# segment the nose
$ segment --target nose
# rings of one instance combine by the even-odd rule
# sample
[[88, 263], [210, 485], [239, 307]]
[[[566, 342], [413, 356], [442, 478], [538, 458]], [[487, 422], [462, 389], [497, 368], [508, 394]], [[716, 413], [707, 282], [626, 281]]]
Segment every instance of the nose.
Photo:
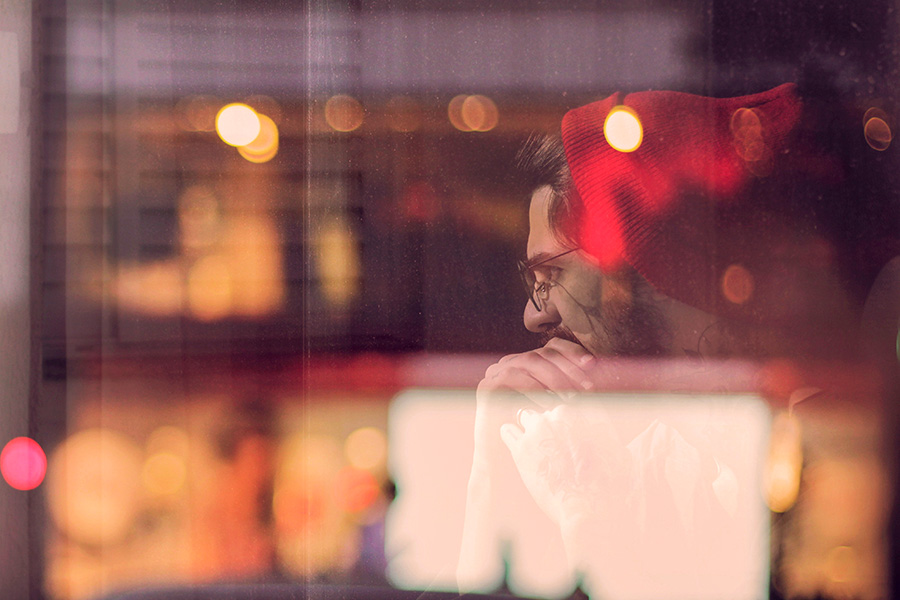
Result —
[[542, 333], [561, 324], [561, 318], [554, 304], [549, 300], [543, 302], [541, 311], [538, 311], [530, 301], [526, 302], [523, 316], [523, 320], [526, 328], [530, 331], [536, 333]]

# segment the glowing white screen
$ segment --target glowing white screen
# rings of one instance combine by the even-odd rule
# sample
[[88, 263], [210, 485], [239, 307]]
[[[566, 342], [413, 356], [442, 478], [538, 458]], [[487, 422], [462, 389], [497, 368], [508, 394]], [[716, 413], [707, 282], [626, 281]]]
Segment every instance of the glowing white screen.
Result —
[[[505, 577], [509, 589], [523, 597], [566, 598], [578, 583], [557, 525], [533, 501], [508, 455], [506, 472], [495, 472], [490, 490], [496, 507], [478, 521], [473, 543], [459, 564], [466, 509], [466, 493], [472, 466], [475, 395], [470, 391], [434, 390], [406, 390], [394, 398], [389, 415], [390, 468], [399, 492], [388, 516], [386, 538], [389, 579], [400, 588], [457, 590], [457, 567], [465, 590], [487, 592], [497, 589]], [[627, 560], [609, 567], [600, 559], [592, 566], [593, 573], [582, 573], [581, 585], [592, 597], [628, 600], [643, 598], [711, 598], [754, 599], [767, 597], [769, 569], [769, 517], [760, 492], [760, 481], [771, 416], [762, 399], [749, 395], [647, 393], [595, 393], [580, 404], [585, 424], [601, 419], [611, 423], [629, 445], [635, 461], [648, 472], [661, 472], [682, 519], [702, 530], [704, 509], [693, 504], [691, 493], [670, 474], [683, 463], [685, 439], [677, 431], [694, 428], [712, 432], [708, 449], [714, 456], [716, 495], [734, 518], [724, 549], [671, 553], [653, 550], [672, 543], [667, 531], [644, 531], [650, 552], [641, 549], [640, 560]], [[630, 493], [632, 501], [653, 503], [656, 493], [642, 484]], [[697, 573], [683, 573], [677, 561], [693, 560], [694, 556], [706, 562]], [[627, 542], [628, 533], [610, 543], [614, 547]], [[663, 454], [663, 463], [653, 463]], [[662, 472], [654, 464], [664, 464]]]

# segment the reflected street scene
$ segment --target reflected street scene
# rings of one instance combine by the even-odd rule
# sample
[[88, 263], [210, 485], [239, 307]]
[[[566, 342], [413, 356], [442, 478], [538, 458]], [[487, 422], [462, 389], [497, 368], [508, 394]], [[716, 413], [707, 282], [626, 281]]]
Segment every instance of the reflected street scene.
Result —
[[881, 599], [899, 597], [900, 200], [898, 196], [898, 7], [895, 0], [862, 2], [674, 0], [567, 1], [239, 0], [20, 0], [0, 9], [0, 367], [4, 395], [0, 403], [0, 588], [10, 600], [366, 599], [741, 600]]

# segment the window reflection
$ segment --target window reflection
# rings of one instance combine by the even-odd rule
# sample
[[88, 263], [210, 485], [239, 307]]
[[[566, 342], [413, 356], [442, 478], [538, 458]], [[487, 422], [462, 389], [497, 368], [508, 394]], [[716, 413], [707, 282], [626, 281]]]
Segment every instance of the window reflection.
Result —
[[[153, 586], [270, 582], [372, 585], [384, 589], [457, 590], [468, 559], [472, 589], [537, 597], [672, 597], [676, 579], [690, 597], [696, 590], [671, 573], [664, 591], [629, 581], [634, 560], [600, 583], [572, 569], [561, 540], [540, 511], [516, 513], [530, 497], [505, 445], [509, 506], [473, 538], [480, 541], [467, 558], [463, 542], [478, 383], [499, 359], [540, 345], [521, 323], [525, 300], [515, 266], [528, 247], [530, 185], [515, 169], [518, 151], [533, 135], [558, 134], [565, 113], [618, 91], [673, 90], [722, 97], [758, 92], [801, 76], [806, 90], [834, 83], [847, 102], [813, 107], [819, 116], [853, 112], [855, 127], [845, 138], [811, 120], [797, 126], [852, 162], [860, 194], [843, 198], [829, 182], [822, 200], [832, 229], [791, 230], [767, 217], [809, 189], [783, 197], [767, 192], [781, 165], [796, 159], [772, 141], [770, 114], [742, 105], [720, 122], [734, 165], [695, 160], [695, 187], [730, 191], [751, 180], [763, 200], [747, 220], [761, 232], [751, 241], [787, 259], [773, 272], [736, 258], [686, 284], [737, 314], [767, 300], [784, 325], [776, 337], [756, 327], [737, 330], [679, 308], [691, 335], [668, 340], [679, 356], [610, 360], [617, 384], [591, 393], [583, 423], [600, 420], [595, 405], [609, 405], [618, 420], [655, 402], [676, 413], [690, 372], [712, 373], [727, 359], [742, 359], [727, 385], [700, 387], [697, 396], [730, 403], [735, 386], [748, 407], [717, 449], [740, 462], [743, 551], [717, 556], [728, 566], [698, 579], [740, 581], [740, 597], [884, 597], [891, 588], [889, 518], [896, 475], [889, 469], [897, 419], [885, 401], [896, 391], [896, 268], [881, 269], [897, 248], [892, 181], [895, 117], [890, 3], [808, 11], [767, 1], [751, 10], [712, 2], [679, 6], [628, 2], [614, 9], [585, 2], [426, 6], [418, 2], [372, 3], [71, 3], [35, 0], [39, 74], [35, 106], [38, 239], [34, 262], [39, 330], [31, 431], [6, 431], [0, 444], [29, 434], [47, 454], [47, 475], [34, 492], [23, 492], [16, 460], [0, 460], [10, 493], [32, 494], [39, 523], [28, 536], [32, 594], [76, 600]], [[640, 152], [654, 147], [653, 121], [637, 109], [596, 124], [621, 161], [642, 161]], [[624, 241], [617, 231], [585, 243], [585, 264], [619, 265]], [[629, 439], [655, 457], [664, 439], [686, 456], [695, 446], [661, 424]], [[605, 300], [633, 305], [649, 292], [626, 278], [609, 277], [601, 288]], [[734, 239], [691, 213], [698, 242], [724, 249]], [[859, 343], [841, 309], [849, 297], [866, 300]], [[694, 160], [686, 136], [674, 136], [664, 168]], [[660, 187], [643, 208], [657, 215], [672, 209], [673, 197]], [[824, 182], [840, 176], [835, 162], [823, 159], [804, 166]], [[649, 349], [632, 340], [616, 348], [638, 356]], [[802, 317], [823, 325], [809, 338]], [[666, 252], [668, 265], [684, 263], [683, 253]], [[580, 293], [561, 279], [555, 293]], [[609, 556], [593, 566], [612, 571]], [[743, 439], [743, 455], [728, 443]]]

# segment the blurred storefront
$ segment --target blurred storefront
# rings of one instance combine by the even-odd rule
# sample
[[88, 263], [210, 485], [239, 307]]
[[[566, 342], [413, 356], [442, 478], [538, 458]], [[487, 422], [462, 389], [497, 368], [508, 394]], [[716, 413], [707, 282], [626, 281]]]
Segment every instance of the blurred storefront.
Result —
[[[769, 2], [752, 10], [720, 2], [482, 2], [270, 2], [42, 0], [0, 28], [0, 50], [6, 51], [6, 30], [21, 30], [15, 44], [26, 90], [17, 133], [0, 129], [7, 145], [20, 142], [30, 150], [4, 150], [0, 158], [26, 171], [30, 153], [32, 183], [14, 181], [17, 197], [31, 200], [8, 224], [31, 232], [31, 245], [8, 245], [0, 282], [28, 278], [6, 266], [28, 264], [30, 312], [22, 307], [23, 295], [4, 295], [5, 368], [4, 440], [27, 435], [46, 452], [46, 473], [30, 491], [4, 489], [1, 505], [12, 532], [3, 543], [1, 573], [29, 598], [81, 600], [150, 585], [253, 581], [402, 584], [385, 530], [398, 489], [391, 469], [393, 400], [411, 389], [451, 395], [466, 415], [485, 369], [501, 356], [537, 345], [520, 323], [524, 301], [515, 267], [527, 237], [527, 187], [514, 172], [515, 152], [531, 134], [555, 132], [565, 111], [621, 90], [672, 89], [718, 96], [766, 89], [794, 77], [793, 65], [816, 58], [882, 116], [887, 132], [868, 133], [885, 161], [895, 161], [890, 143], [896, 113], [896, 7], [889, 1], [858, 7]], [[773, 421], [765, 497], [772, 511], [772, 597], [883, 598], [892, 590], [889, 526], [897, 425], [890, 378], [861, 359], [836, 353], [808, 363], [780, 356], [758, 357]], [[437, 490], [471, 460], [471, 440], [456, 437], [445, 448], [451, 458], [432, 474]], [[836, 402], [806, 402], [823, 372], [833, 374]], [[433, 564], [450, 564], [456, 546]], [[896, 347], [887, 373], [896, 373]]]

